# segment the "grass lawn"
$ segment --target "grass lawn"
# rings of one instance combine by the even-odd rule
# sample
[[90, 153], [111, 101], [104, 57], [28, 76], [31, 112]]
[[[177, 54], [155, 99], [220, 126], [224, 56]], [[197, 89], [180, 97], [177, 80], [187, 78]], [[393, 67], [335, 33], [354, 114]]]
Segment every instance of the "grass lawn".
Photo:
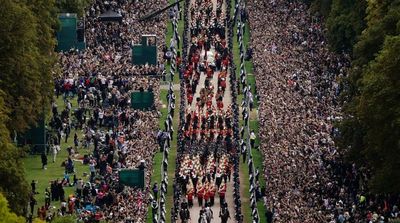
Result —
[[[79, 131], [72, 130], [67, 144], [62, 138], [61, 142], [61, 151], [57, 155], [55, 164], [52, 162], [53, 158], [51, 151], [48, 156], [48, 161], [47, 170], [43, 170], [41, 167], [41, 159], [40, 155], [28, 155], [23, 159], [26, 178], [29, 184], [34, 180], [37, 181], [36, 191], [40, 193], [35, 196], [38, 203], [36, 207], [41, 207], [44, 203], [45, 198], [44, 193], [46, 187], [50, 187], [50, 181], [64, 178], [64, 172], [65, 168], [60, 165], [68, 158], [68, 153], [66, 148], [73, 145], [73, 137], [76, 131], [79, 140], [82, 136], [82, 130], [77, 130]], [[88, 165], [84, 165], [80, 162], [74, 161], [77, 179], [81, 178], [85, 181], [90, 178], [83, 177], [83, 172], [90, 173]], [[65, 195], [66, 197], [71, 194], [74, 194], [74, 187], [65, 187]], [[64, 103], [61, 96], [57, 101], [59, 112], [64, 108]], [[82, 157], [85, 154], [90, 154], [91, 150], [79, 149], [79, 152]], [[60, 201], [51, 202], [51, 206], [54, 206], [58, 209], [60, 206]], [[72, 110], [77, 107], [77, 103], [75, 99], [70, 101], [73, 105]], [[70, 180], [72, 181], [74, 175], [70, 175]], [[34, 214], [36, 215], [36, 210]]]
[[[249, 181], [248, 166], [240, 161], [240, 170], [245, 179], [241, 179], [241, 191], [244, 191], [246, 197], [242, 199], [242, 212], [244, 216], [244, 222], [251, 222], [251, 216], [250, 199], [249, 187], [250, 189]], [[237, 32], [236, 34], [237, 27], [235, 26], [233, 30], [234, 33], [233, 38], [233, 50], [234, 62], [236, 66], [236, 73], [238, 80], [238, 84], [241, 85], [239, 80], [240, 74], [240, 58], [239, 43], [237, 40]], [[261, 172], [263, 171], [263, 156], [260, 151], [256, 149], [252, 149], [253, 161], [255, 169], [258, 167], [260, 171], [260, 176], [259, 181], [261, 187], [265, 186], [265, 180], [262, 176]], [[247, 84], [251, 86], [251, 90], [254, 96], [256, 95], [255, 92], [256, 80], [253, 74], [253, 65], [252, 61], [245, 61], [245, 68], [247, 75]], [[254, 131], [256, 135], [258, 135], [259, 125], [258, 116], [257, 118], [256, 111], [254, 111], [258, 109], [258, 101], [254, 97], [254, 103], [255, 109], [251, 112], [250, 117], [250, 129]], [[244, 49], [248, 48], [250, 41], [250, 28], [248, 22], [245, 25], [245, 32], [243, 38]], [[266, 210], [262, 200], [257, 203], [258, 213], [259, 211], [260, 222], [266, 222], [265, 214]], [[243, 95], [239, 93], [237, 102], [240, 106], [243, 100]], [[260, 142], [257, 136], [256, 143], [256, 147], [259, 147]], [[234, 6], [233, 2], [231, 2], [232, 6], [231, 14], [233, 17]], [[241, 121], [239, 126], [243, 126], [243, 121]], [[247, 133], [243, 136], [246, 137]]]
[[[179, 120], [179, 111], [175, 109], [175, 114], [173, 120], [173, 126], [174, 130], [173, 139], [171, 143], [171, 146], [168, 158], [168, 183], [166, 199], [166, 210], [167, 212], [166, 217], [168, 223], [171, 218], [171, 210], [173, 203], [173, 189], [172, 184], [174, 177], [175, 170], [176, 166], [175, 165], [175, 161], [177, 154], [177, 132]], [[157, 152], [153, 159], [153, 170], [151, 178], [151, 187], [157, 181], [160, 185], [161, 179], [161, 167], [163, 156], [163, 152]], [[159, 121], [161, 130], [163, 129], [164, 123], [167, 117], [168, 113], [168, 108], [163, 106], [161, 109], [162, 116]], [[162, 89], [160, 91], [160, 99], [163, 105], [167, 105], [167, 101], [166, 97], [168, 90]], [[179, 109], [180, 97], [178, 88], [174, 92], [176, 96], [175, 106]], [[151, 223], [152, 221], [151, 207], [149, 205], [148, 209], [147, 222]]]

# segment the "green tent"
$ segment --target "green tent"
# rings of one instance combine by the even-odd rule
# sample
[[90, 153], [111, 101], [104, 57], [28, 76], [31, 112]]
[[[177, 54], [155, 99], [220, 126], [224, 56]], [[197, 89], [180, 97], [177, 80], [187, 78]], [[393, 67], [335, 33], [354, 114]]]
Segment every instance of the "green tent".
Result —
[[119, 183], [125, 186], [129, 186], [133, 187], [144, 188], [144, 170], [134, 169], [124, 169], [119, 171]]
[[73, 48], [81, 50], [85, 49], [86, 45], [84, 41], [79, 43], [78, 39], [77, 30], [77, 20], [78, 22], [77, 14], [73, 13], [61, 13], [63, 14], [59, 14], [60, 28], [60, 29], [57, 33], [57, 47], [56, 49], [58, 52], [63, 51], [68, 51]]
[[131, 107], [134, 109], [138, 109], [143, 110], [148, 109], [152, 109], [152, 108], [154, 104], [154, 93], [152, 92], [132, 92], [131, 95]]
[[143, 35], [142, 37], [141, 44], [133, 45], [132, 48], [132, 64], [135, 65], [145, 65], [146, 63], [150, 65], [157, 65], [157, 45], [156, 36], [154, 35]]
[[23, 146], [27, 145], [31, 148], [31, 152], [34, 153], [41, 153], [45, 151], [47, 140], [44, 117], [43, 119], [42, 117], [38, 122], [36, 126], [31, 126], [25, 133], [21, 134], [19, 134], [17, 138], [17, 142], [18, 146]]

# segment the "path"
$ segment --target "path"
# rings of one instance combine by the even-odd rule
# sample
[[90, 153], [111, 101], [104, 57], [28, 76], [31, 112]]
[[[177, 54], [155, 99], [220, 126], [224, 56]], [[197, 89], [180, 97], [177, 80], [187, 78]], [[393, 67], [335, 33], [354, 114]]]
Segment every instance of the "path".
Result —
[[[228, 204], [228, 208], [230, 213], [231, 218], [228, 221], [228, 223], [235, 223], [234, 218], [235, 212], [234, 208], [233, 191], [233, 180], [231, 180], [231, 181], [227, 183], [227, 191], [225, 200]], [[197, 223], [198, 222], [200, 210], [202, 209], [198, 204], [197, 200], [195, 198], [193, 207], [190, 210], [190, 214], [192, 221], [190, 222], [195, 223]], [[214, 206], [212, 207], [213, 215], [214, 219], [210, 222], [214, 223], [218, 223], [222, 221], [219, 217], [220, 205], [220, 201], [218, 196], [216, 196]]]
[[[230, 216], [228, 223], [235, 223], [234, 215], [235, 217], [234, 203], [233, 192], [234, 184], [232, 179], [231, 181], [227, 183], [227, 189], [225, 197], [225, 201], [228, 205]], [[226, 78], [226, 88], [223, 99], [224, 109], [225, 111], [230, 107], [232, 102], [230, 81], [230, 77], [229, 72]], [[213, 215], [212, 223], [220, 223], [221, 221], [219, 216], [220, 208], [220, 201], [218, 192], [215, 197], [215, 201], [212, 207]], [[200, 211], [202, 208], [198, 203], [197, 198], [195, 198], [193, 207], [190, 210], [191, 223], [198, 222]], [[201, 72], [199, 84], [194, 95], [194, 99], [200, 96], [200, 91], [204, 86], [206, 75], [204, 72]], [[215, 53], [215, 48], [212, 44], [210, 52], [209, 50], [206, 58], [201, 57], [201, 61], [215, 61], [214, 57]], [[211, 82], [214, 87], [214, 89], [218, 89], [218, 76], [220, 72], [215, 71]], [[213, 4], [213, 10], [215, 13], [217, 6], [217, 0], [212, 0]], [[225, 5], [222, 5], [222, 12], [225, 16]], [[216, 106], [216, 102], [215, 97], [213, 101], [213, 106]], [[192, 103], [192, 110], [196, 109], [195, 108], [195, 103]], [[194, 4], [195, 0], [191, 0], [191, 6]], [[205, 55], [204, 49], [201, 53], [201, 55]], [[226, 4], [226, 2], [223, 3]]]

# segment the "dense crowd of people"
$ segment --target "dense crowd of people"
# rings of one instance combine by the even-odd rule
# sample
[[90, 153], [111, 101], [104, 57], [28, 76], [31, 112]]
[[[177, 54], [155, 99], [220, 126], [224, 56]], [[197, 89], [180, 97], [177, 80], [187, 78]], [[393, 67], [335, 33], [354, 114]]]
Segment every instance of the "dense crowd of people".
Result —
[[[55, 136], [50, 140], [53, 144], [53, 162], [63, 140], [67, 141], [72, 129], [80, 130], [84, 133], [82, 137], [74, 135], [74, 146], [68, 148], [69, 156], [65, 163], [66, 170], [64, 179], [55, 181], [57, 190], [53, 190], [53, 186], [48, 192], [53, 201], [60, 201], [59, 215], [72, 214], [76, 212], [80, 219], [89, 222], [104, 220], [115, 222], [144, 222], [147, 210], [149, 188], [124, 187], [119, 184], [118, 170], [126, 168], [145, 168], [145, 185], [149, 185], [152, 168], [153, 157], [158, 147], [156, 139], [159, 114], [157, 108], [161, 105], [156, 101], [154, 106], [145, 110], [139, 110], [131, 108], [131, 93], [137, 91], [141, 92], [146, 91], [153, 92], [155, 98], [159, 98], [160, 80], [158, 76], [163, 70], [163, 58], [162, 51], [166, 30], [165, 14], [150, 20], [138, 21], [142, 16], [166, 6], [167, 2], [163, 0], [140, 1], [118, 0], [103, 1], [95, 0], [86, 11], [85, 34], [87, 48], [81, 51], [75, 50], [59, 53], [59, 60], [61, 76], [55, 78], [55, 90], [57, 98], [62, 96], [64, 100], [64, 105], [52, 103], [52, 118], [50, 124]], [[132, 65], [131, 60], [131, 44], [140, 44], [139, 40], [142, 34], [153, 34], [157, 36], [159, 52], [157, 65]], [[69, 180], [69, 176], [75, 172], [73, 163], [78, 160], [89, 166], [90, 174], [87, 183], [80, 179]], [[122, 14], [122, 21], [101, 21], [98, 16], [110, 10]], [[70, 196], [60, 195], [63, 191], [63, 186], [76, 186], [76, 193]], [[90, 148], [93, 152], [89, 154], [82, 154], [83, 148]], [[73, 99], [77, 101], [77, 108], [73, 110], [72, 103]], [[50, 209], [50, 203], [47, 203], [44, 210]], [[44, 219], [46, 215], [42, 210], [40, 216]]]
[[259, 110], [261, 150], [264, 155], [265, 178], [267, 186], [266, 195], [266, 206], [274, 212], [274, 222], [386, 222], [390, 219], [398, 218], [399, 208], [399, 196], [374, 196], [367, 193], [366, 186], [367, 171], [360, 171], [355, 165], [345, 164], [342, 153], [338, 151], [333, 140], [338, 133], [333, 123], [341, 117], [338, 95], [343, 87], [341, 80], [347, 73], [349, 66], [348, 54], [336, 55], [329, 52], [320, 19], [312, 16], [306, 5], [301, 1], [268, 0], [270, 1], [248, 1], [248, 9], [251, 34], [251, 46], [254, 53], [253, 59], [257, 84], [257, 90], [260, 101]]
[[[60, 202], [56, 215], [77, 214], [82, 221], [90, 222], [105, 220], [116, 222], [145, 222], [150, 188], [143, 189], [120, 186], [117, 171], [124, 168], [145, 168], [145, 183], [149, 186], [154, 154], [161, 143], [156, 141], [158, 128], [158, 104], [146, 111], [131, 108], [131, 93], [135, 91], [151, 91], [158, 99], [161, 80], [156, 76], [162, 72], [167, 47], [160, 43], [165, 39], [166, 25], [164, 15], [150, 20], [138, 21], [140, 17], [166, 6], [166, 0], [152, 0], [148, 2], [121, 0], [100, 1], [95, 0], [86, 11], [86, 49], [82, 51], [73, 50], [59, 53], [59, 62], [62, 75], [55, 79], [55, 96], [64, 98], [64, 105], [52, 102], [52, 117], [50, 125], [54, 132], [52, 153], [54, 163], [62, 141], [67, 142], [71, 133], [71, 129], [82, 130], [84, 137], [73, 136], [73, 146], [67, 148], [70, 157], [62, 163], [65, 168], [64, 179], [55, 179], [44, 193], [46, 204], [37, 210], [38, 217], [44, 219], [53, 217], [48, 212], [53, 202]], [[273, 212], [274, 222], [383, 222], [400, 217], [399, 197], [386, 195], [374, 196], [366, 191], [367, 171], [362, 171], [355, 165], [345, 164], [342, 153], [338, 151], [333, 140], [338, 133], [333, 123], [341, 118], [339, 95], [343, 87], [341, 80], [347, 73], [349, 66], [349, 55], [335, 55], [329, 51], [319, 19], [312, 16], [304, 3], [297, 1], [269, 0], [248, 2], [249, 23], [251, 30], [251, 43], [259, 104], [260, 136], [261, 142], [259, 148], [264, 156], [264, 176], [266, 180], [265, 203], [268, 209]], [[235, 195], [236, 220], [242, 223], [238, 182], [238, 169], [237, 148], [242, 150], [245, 159], [247, 151], [243, 142], [239, 143], [238, 122], [238, 111], [236, 103], [235, 79], [232, 79], [232, 36], [230, 26], [223, 0], [213, 1], [194, 0], [185, 13], [188, 40], [184, 40], [183, 62], [180, 68], [182, 102], [180, 109], [181, 127], [178, 138], [181, 147], [178, 151], [176, 178], [174, 184], [174, 205], [172, 217], [186, 223], [189, 219], [188, 211], [196, 202], [201, 208], [199, 222], [210, 222], [216, 195], [220, 200], [221, 210], [219, 216], [224, 223], [230, 217], [225, 197], [227, 184], [233, 172]], [[159, 44], [159, 65], [132, 65], [131, 50], [132, 43], [139, 43], [141, 34], [156, 34]], [[74, 163], [78, 160], [89, 166], [89, 174], [87, 182], [75, 175]], [[99, 15], [110, 10], [122, 15], [122, 22], [100, 21]], [[64, 189], [67, 185], [75, 187], [75, 194], [66, 196]], [[32, 182], [31, 213], [35, 204], [35, 182]], [[47, 157], [42, 153], [42, 169], [47, 167]], [[88, 148], [94, 149], [92, 153], [83, 156], [80, 152]], [[71, 100], [77, 100], [77, 108], [73, 110]], [[159, 186], [155, 185], [152, 190], [157, 195]], [[172, 120], [166, 120], [167, 125], [172, 125]]]

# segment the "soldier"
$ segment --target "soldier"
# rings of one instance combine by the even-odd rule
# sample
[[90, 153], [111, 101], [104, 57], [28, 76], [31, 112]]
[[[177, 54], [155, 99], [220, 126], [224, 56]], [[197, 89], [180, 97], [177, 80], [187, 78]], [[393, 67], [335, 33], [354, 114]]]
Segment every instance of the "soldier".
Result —
[[226, 185], [225, 183], [222, 183], [220, 187], [218, 192], [219, 194], [220, 200], [220, 204], [224, 203], [225, 201]]

